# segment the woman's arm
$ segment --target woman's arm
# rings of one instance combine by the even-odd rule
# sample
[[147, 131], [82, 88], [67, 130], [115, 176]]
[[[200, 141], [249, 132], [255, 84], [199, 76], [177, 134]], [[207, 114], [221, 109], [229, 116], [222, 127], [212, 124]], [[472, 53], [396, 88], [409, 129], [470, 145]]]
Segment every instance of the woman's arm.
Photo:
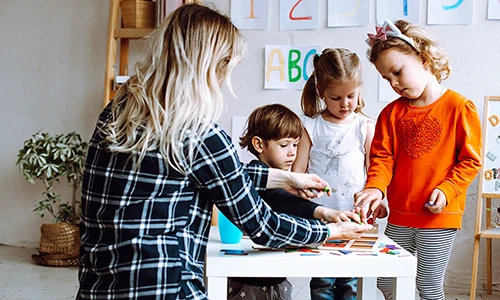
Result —
[[[296, 218], [284, 214], [280, 215], [271, 210], [262, 200], [257, 193], [250, 177], [238, 160], [234, 146], [227, 135], [217, 127], [217, 130], [211, 130], [197, 148], [197, 152], [192, 169], [188, 174], [190, 178], [196, 185], [201, 197], [209, 198], [227, 218], [244, 232], [256, 243], [268, 246], [281, 247], [288, 245], [301, 245], [319, 243], [325, 240], [328, 234], [328, 228], [319, 221]], [[291, 175], [285, 171], [275, 170], [269, 172], [269, 178], [273, 178], [273, 184], [278, 186], [289, 185], [304, 188], [311, 185], [305, 180], [296, 180], [298, 176]], [[319, 187], [326, 186], [326, 183], [312, 180], [315, 185]], [[296, 174], [304, 176], [309, 174]], [[273, 175], [274, 171], [278, 172]]]

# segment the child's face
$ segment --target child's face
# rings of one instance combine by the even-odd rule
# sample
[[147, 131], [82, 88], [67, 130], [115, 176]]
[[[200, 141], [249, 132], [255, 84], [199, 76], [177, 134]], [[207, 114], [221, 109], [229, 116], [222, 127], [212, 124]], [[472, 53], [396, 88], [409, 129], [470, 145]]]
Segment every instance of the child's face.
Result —
[[284, 138], [277, 140], [271, 140], [264, 144], [262, 153], [259, 155], [259, 159], [264, 162], [271, 167], [280, 169], [284, 170], [288, 170], [296, 159], [297, 148], [300, 138]]
[[384, 79], [388, 80], [391, 86], [396, 93], [408, 99], [417, 100], [422, 96], [429, 82], [429, 79], [432, 75], [431, 71], [426, 69], [420, 57], [416, 54], [408, 54], [395, 50], [390, 49], [380, 54], [374, 64], [379, 73], [381, 74]]
[[332, 83], [327, 86], [324, 90], [322, 95], [326, 104], [326, 108], [329, 113], [333, 118], [333, 122], [341, 124], [350, 122], [352, 119], [353, 113], [358, 103], [359, 96], [359, 92], [360, 88], [358, 84], [354, 83]]

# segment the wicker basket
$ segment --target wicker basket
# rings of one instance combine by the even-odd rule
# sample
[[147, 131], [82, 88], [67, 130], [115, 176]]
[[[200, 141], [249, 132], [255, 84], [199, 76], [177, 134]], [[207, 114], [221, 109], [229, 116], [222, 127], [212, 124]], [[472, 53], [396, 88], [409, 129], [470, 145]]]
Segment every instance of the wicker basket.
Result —
[[77, 226], [66, 223], [55, 223], [53, 224], [42, 224], [41, 229], [41, 236], [39, 254], [33, 254], [32, 259], [38, 264], [49, 266], [55, 266], [59, 267], [68, 266], [74, 266], [78, 265], [79, 255], [80, 239], [79, 230]]
[[123, 28], [151, 28], [155, 27], [156, 3], [151, 1], [137, 0], [121, 0], [120, 5], [123, 23]]

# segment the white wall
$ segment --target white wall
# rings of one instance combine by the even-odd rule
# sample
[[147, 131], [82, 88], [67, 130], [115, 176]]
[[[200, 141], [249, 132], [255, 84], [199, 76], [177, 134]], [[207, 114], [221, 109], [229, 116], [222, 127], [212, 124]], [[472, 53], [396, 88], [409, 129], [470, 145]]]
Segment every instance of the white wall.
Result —
[[[37, 246], [39, 238], [39, 227], [42, 222], [50, 222], [50, 218], [40, 219], [32, 211], [43, 189], [42, 184], [30, 185], [20, 174], [15, 164], [17, 153], [25, 139], [40, 129], [53, 133], [61, 133], [73, 130], [80, 132], [85, 139], [89, 138], [102, 104], [103, 84], [109, 2], [101, 0], [59, 0], [27, 1], [3, 0], [0, 5], [0, 64], [3, 68], [0, 74], [0, 126], [4, 128], [0, 144], [0, 243], [11, 245], [31, 247]], [[320, 1], [321, 30], [279, 31], [278, 18], [272, 17], [270, 21], [270, 29], [265, 31], [243, 31], [249, 42], [249, 55], [236, 70], [232, 80], [239, 99], [235, 99], [227, 92], [227, 112], [220, 120], [221, 126], [230, 132], [232, 115], [247, 115], [258, 106], [275, 102], [283, 103], [299, 113], [300, 90], [263, 90], [264, 45], [269, 44], [318, 44], [324, 47], [344, 47], [356, 52], [363, 58], [365, 86], [366, 112], [375, 118], [385, 104], [377, 101], [377, 73], [364, 56], [366, 49], [364, 41], [367, 31], [373, 32], [375, 19], [375, 0], [370, 0], [372, 6], [371, 21], [369, 27], [337, 28], [326, 28], [326, 2]], [[427, 26], [428, 28], [449, 50], [454, 73], [444, 85], [465, 95], [474, 101], [482, 113], [484, 95], [500, 95], [500, 21], [485, 21], [487, 0], [474, 1], [474, 25]], [[446, 285], [450, 287], [468, 289], [470, 277], [477, 188], [475, 181], [469, 190], [469, 197], [462, 230], [458, 234], [456, 244], [447, 274]], [[141, 42], [133, 42], [131, 51], [133, 60], [140, 57]], [[223, 11], [229, 13], [230, 0], [214, 0], [215, 4]], [[485, 277], [485, 253], [483, 248], [479, 273], [482, 284]], [[494, 260], [494, 283], [500, 283], [499, 259]], [[427, 1], [421, 1], [421, 13], [420, 23], [425, 25]], [[271, 15], [277, 15], [279, 1], [273, 0], [271, 4]], [[498, 255], [499, 241], [493, 241], [493, 245]]]

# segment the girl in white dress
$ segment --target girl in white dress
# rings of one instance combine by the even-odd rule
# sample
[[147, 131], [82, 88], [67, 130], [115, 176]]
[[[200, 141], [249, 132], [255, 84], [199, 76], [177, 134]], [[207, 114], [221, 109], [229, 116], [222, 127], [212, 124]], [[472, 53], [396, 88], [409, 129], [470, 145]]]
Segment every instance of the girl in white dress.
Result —
[[[354, 210], [354, 193], [360, 190], [364, 187], [369, 159], [369, 152], [374, 132], [374, 121], [364, 115], [361, 110], [365, 105], [360, 93], [362, 78], [361, 64], [358, 55], [346, 49], [326, 49], [314, 56], [314, 72], [306, 83], [302, 94], [301, 105], [304, 115], [302, 119], [305, 129], [298, 146], [297, 157], [291, 171], [315, 173], [328, 182], [333, 192], [331, 197], [324, 197], [312, 200], [326, 207], [338, 210]], [[313, 278], [310, 284], [312, 300], [335, 299], [343, 299], [347, 300], [356, 299], [357, 282], [355, 278]], [[385, 217], [386, 212], [377, 212], [374, 216]]]

